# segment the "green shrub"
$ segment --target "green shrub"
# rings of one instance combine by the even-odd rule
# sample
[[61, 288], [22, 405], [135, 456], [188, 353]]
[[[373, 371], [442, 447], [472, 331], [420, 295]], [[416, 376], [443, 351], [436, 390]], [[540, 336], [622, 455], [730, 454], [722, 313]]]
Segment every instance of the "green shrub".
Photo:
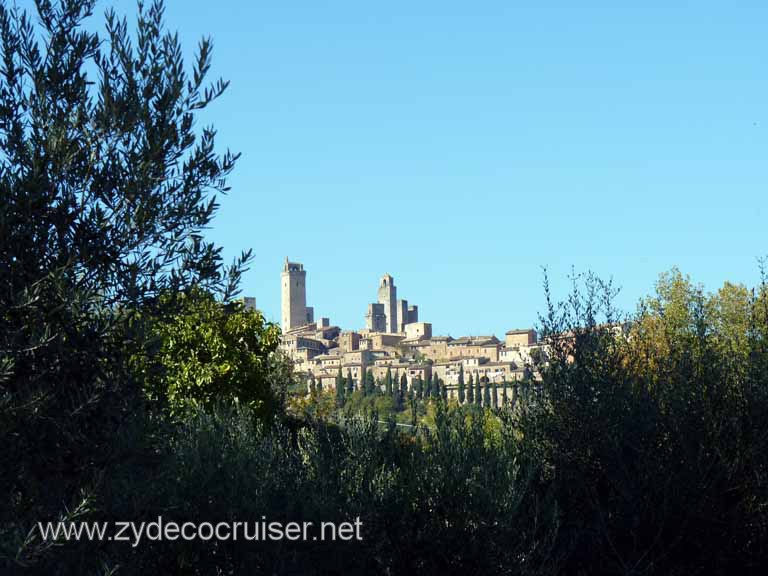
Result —
[[210, 409], [217, 402], [224, 400], [235, 401], [252, 408], [264, 418], [273, 416], [280, 405], [280, 397], [269, 378], [274, 375], [271, 369], [279, 342], [280, 330], [277, 325], [266, 322], [260, 311], [247, 311], [241, 302], [220, 303], [210, 294], [196, 289], [186, 294], [173, 295], [177, 307], [174, 312], [153, 322], [150, 341], [155, 340], [153, 353], [137, 362], [140, 366], [147, 396], [166, 405], [172, 415], [179, 416], [196, 407]]
[[[768, 416], [766, 359], [765, 284], [751, 297], [741, 298], [738, 306], [718, 302], [724, 293], [708, 296], [675, 271], [660, 278], [657, 294], [644, 301], [628, 325], [612, 307], [613, 288], [592, 277], [561, 306], [551, 305], [543, 323], [543, 338], [552, 344], [554, 355], [543, 375], [544, 399], [523, 415], [524, 443], [546, 463], [545, 489], [554, 493], [560, 512], [555, 554], [563, 559], [562, 570], [568, 573], [641, 574], [720, 574], [752, 571], [766, 560], [768, 515], [768, 438], [759, 420]], [[723, 323], [723, 308], [739, 309], [739, 314]]]

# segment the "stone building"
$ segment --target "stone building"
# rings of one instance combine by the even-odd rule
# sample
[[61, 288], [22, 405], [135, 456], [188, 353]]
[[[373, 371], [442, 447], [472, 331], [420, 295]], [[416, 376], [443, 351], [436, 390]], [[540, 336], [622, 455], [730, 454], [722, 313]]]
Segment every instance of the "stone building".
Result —
[[[434, 362], [440, 361], [448, 359], [448, 345], [453, 339], [449, 336], [431, 336], [427, 338], [419, 337], [406, 339], [401, 344], [408, 347], [412, 353], [417, 353], [425, 358]], [[431, 325], [429, 330], [431, 331]]]
[[366, 315], [366, 329], [370, 332], [387, 332], [387, 318], [385, 314], [385, 308], [384, 304], [376, 303], [370, 303], [368, 306], [368, 311]]
[[406, 339], [411, 340], [426, 340], [432, 338], [432, 327], [431, 323], [417, 322], [412, 322], [405, 326]]
[[397, 289], [394, 283], [394, 279], [389, 274], [385, 274], [381, 279], [378, 291], [378, 302], [383, 308], [386, 321], [386, 328], [385, 332], [393, 333], [398, 332], [397, 297]]
[[[316, 323], [313, 308], [306, 306], [306, 272], [300, 263], [291, 262], [286, 258], [281, 277], [282, 301], [282, 326], [281, 349], [292, 358], [297, 372], [322, 384], [325, 391], [330, 391], [340, 369], [344, 377], [351, 376], [358, 387], [368, 369], [381, 386], [388, 371], [396, 382], [404, 375], [411, 389], [416, 378], [436, 377], [443, 381], [449, 396], [454, 398], [457, 392], [458, 376], [463, 368], [466, 382], [470, 375], [500, 386], [529, 378], [540, 379], [536, 365], [549, 359], [549, 342], [538, 342], [535, 330], [529, 329], [507, 331], [502, 344], [495, 336], [471, 336], [454, 339], [449, 336], [433, 336], [431, 323], [419, 322], [418, 307], [398, 298], [394, 279], [387, 273], [380, 279], [377, 302], [369, 304], [366, 316], [366, 329], [358, 331], [344, 330], [331, 324], [329, 318], [320, 318]], [[249, 308], [256, 305], [250, 298], [243, 301]]]
[[243, 303], [244, 309], [247, 311], [255, 311], [257, 310], [255, 297], [242, 296], [244, 297], [239, 298], [239, 301]]
[[500, 341], [494, 336], [478, 336], [476, 337], [464, 337], [453, 340], [447, 344], [447, 351], [448, 359], [467, 357], [472, 357], [485, 358], [490, 361], [495, 362], [499, 360]]
[[397, 300], [396, 306], [397, 314], [396, 332], [401, 333], [405, 332], [405, 326], [408, 320], [408, 300]]
[[393, 349], [399, 346], [401, 342], [406, 338], [402, 334], [379, 333], [370, 333], [361, 338], [360, 343], [360, 348], [372, 350], [385, 349]]
[[339, 337], [339, 346], [342, 352], [348, 352], [360, 349], [360, 342], [361, 336], [358, 332], [349, 332], [342, 332]]
[[365, 368], [372, 362], [373, 358], [372, 352], [367, 350], [354, 350], [356, 351], [344, 352], [343, 355], [343, 364], [358, 364]]
[[314, 322], [314, 308], [306, 306], [306, 273], [302, 264], [290, 262], [287, 256], [281, 278], [281, 326], [284, 333], [294, 329]]
[[531, 329], [518, 329], [505, 332], [505, 346], [508, 348], [523, 346], [531, 346], [536, 343], [537, 339], [535, 330]]
[[333, 371], [338, 370], [338, 368], [342, 366], [343, 358], [339, 355], [326, 354], [317, 356], [312, 359], [312, 368], [309, 370], [313, 372], [318, 371]]
[[386, 274], [381, 278], [378, 290], [378, 302], [369, 304], [366, 316], [366, 329], [371, 332], [404, 333], [407, 325], [418, 321], [418, 305], [409, 305], [407, 300], [397, 298], [397, 290], [392, 275]]

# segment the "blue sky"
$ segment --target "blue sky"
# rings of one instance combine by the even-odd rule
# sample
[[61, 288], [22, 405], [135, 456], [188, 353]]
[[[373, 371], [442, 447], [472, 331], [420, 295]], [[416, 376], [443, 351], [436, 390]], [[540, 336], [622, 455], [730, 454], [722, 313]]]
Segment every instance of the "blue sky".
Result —
[[[214, 38], [213, 74], [232, 81], [228, 92], [204, 116], [219, 130], [219, 143], [243, 154], [209, 237], [222, 244], [229, 259], [245, 247], [253, 247], [256, 260], [243, 282], [243, 293], [254, 297], [270, 319], [280, 319], [279, 275], [285, 255], [306, 265], [309, 305], [345, 328], [362, 328], [367, 303], [375, 300], [379, 276], [393, 274], [401, 297], [419, 305], [421, 316], [440, 334], [487, 334], [533, 325], [544, 304], [541, 267], [548, 266], [556, 292], [564, 296], [571, 267], [611, 277], [623, 288], [618, 303], [628, 310], [651, 289], [659, 273], [675, 265], [712, 290], [727, 280], [754, 284], [758, 278], [757, 257], [768, 252], [766, 233], [768, 166], [768, 2], [736, 2], [614, 2], [286, 1], [277, 2], [168, 0], [167, 24], [180, 32], [190, 62], [197, 39], [206, 34]], [[120, 2], [117, 9], [133, 11], [133, 2]]]

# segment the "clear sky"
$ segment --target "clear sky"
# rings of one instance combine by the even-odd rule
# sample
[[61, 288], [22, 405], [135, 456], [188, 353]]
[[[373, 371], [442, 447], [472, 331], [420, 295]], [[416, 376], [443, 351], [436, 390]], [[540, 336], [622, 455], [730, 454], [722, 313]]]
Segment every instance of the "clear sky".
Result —
[[[544, 304], [541, 267], [548, 265], [555, 289], [563, 296], [571, 266], [613, 278], [623, 289], [618, 303], [630, 310], [652, 287], [659, 273], [675, 265], [712, 290], [727, 280], [754, 284], [758, 278], [757, 257], [767, 253], [768, 115], [768, 3], [763, 1], [461, 1], [252, 1], [168, 0], [167, 23], [179, 31], [190, 61], [195, 42], [206, 33], [214, 38], [213, 73], [231, 81], [229, 90], [204, 118], [219, 129], [219, 143], [243, 154], [210, 237], [224, 246], [229, 259], [245, 247], [253, 247], [256, 259], [242, 286], [271, 319], [280, 320], [280, 271], [285, 255], [306, 265], [308, 304], [344, 328], [363, 328], [366, 304], [375, 300], [380, 275], [393, 274], [400, 296], [420, 306], [421, 320], [431, 321], [437, 334], [488, 334], [533, 325]], [[133, 2], [118, 2], [118, 9], [133, 11]]]

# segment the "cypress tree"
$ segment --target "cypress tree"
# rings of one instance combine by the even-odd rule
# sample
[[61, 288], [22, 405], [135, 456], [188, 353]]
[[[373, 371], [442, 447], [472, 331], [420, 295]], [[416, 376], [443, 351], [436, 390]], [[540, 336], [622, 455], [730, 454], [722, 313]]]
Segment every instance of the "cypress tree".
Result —
[[520, 390], [520, 385], [518, 381], [515, 381], [513, 384], [512, 404], [514, 407], [517, 403]]
[[484, 384], [483, 389], [484, 387], [483, 394], [483, 406], [487, 407], [491, 407], [491, 400], [490, 383], [488, 378], [485, 375], [482, 379]]
[[317, 390], [314, 375], [310, 375], [309, 387], [310, 395], [314, 398], [317, 394]]
[[445, 381], [441, 380], [439, 381], [440, 387], [440, 389], [442, 400], [446, 402], [448, 401], [448, 392], [447, 387]]
[[393, 376], [392, 385], [392, 396], [395, 406], [395, 410], [401, 410], [402, 404], [400, 396], [399, 383], [399, 372], [396, 371]]
[[399, 383], [400, 379], [399, 375], [399, 371], [396, 371], [392, 378], [392, 391], [393, 397], [397, 405], [397, 400], [399, 396]]
[[475, 404], [475, 391], [474, 382], [472, 374], [470, 374], [468, 382], [467, 398], [468, 404]]
[[340, 366], [336, 378], [336, 383], [335, 381], [336, 391], [336, 402], [339, 407], [343, 406], [345, 402], [345, 381], [342, 375], [342, 370]]
[[354, 380], [352, 376], [351, 369], [348, 369], [346, 382], [347, 386], [347, 392], [348, 392], [350, 396], [355, 391], [355, 387]]
[[508, 401], [507, 390], [507, 381], [503, 380], [502, 384], [503, 388], [502, 393], [502, 407], [506, 407]]
[[463, 364], [461, 364], [458, 379], [458, 394], [459, 404], [464, 404], [466, 397], [466, 392], [465, 388], [464, 375]]
[[374, 377], [371, 369], [370, 368], [366, 371], [365, 378], [365, 383], [363, 388], [364, 392], [364, 395], [374, 395], [376, 386]]
[[406, 396], [408, 391], [408, 387], [407, 378], [405, 371], [401, 375], [400, 381], [399, 400], [398, 404], [401, 410], [404, 409]]
[[427, 375], [425, 387], [424, 396], [427, 399], [431, 397], [432, 396], [433, 382], [432, 374], [431, 373]]
[[384, 379], [385, 393], [387, 396], [391, 396], [393, 391], [392, 382], [392, 377], [391, 370], [388, 366]]
[[475, 383], [475, 404], [480, 406], [482, 402], [482, 390], [480, 378], [478, 374], [476, 374]]
[[416, 379], [414, 389], [415, 387], [415, 395], [420, 401], [423, 397], [424, 384], [420, 373]]
[[374, 376], [372, 369], [369, 368], [369, 384], [371, 389], [370, 391], [371, 395], [375, 395], [376, 393], [379, 389], [378, 383], [375, 377]]
[[432, 380], [432, 398], [437, 399], [440, 397], [440, 381], [439, 377], [435, 374]]

